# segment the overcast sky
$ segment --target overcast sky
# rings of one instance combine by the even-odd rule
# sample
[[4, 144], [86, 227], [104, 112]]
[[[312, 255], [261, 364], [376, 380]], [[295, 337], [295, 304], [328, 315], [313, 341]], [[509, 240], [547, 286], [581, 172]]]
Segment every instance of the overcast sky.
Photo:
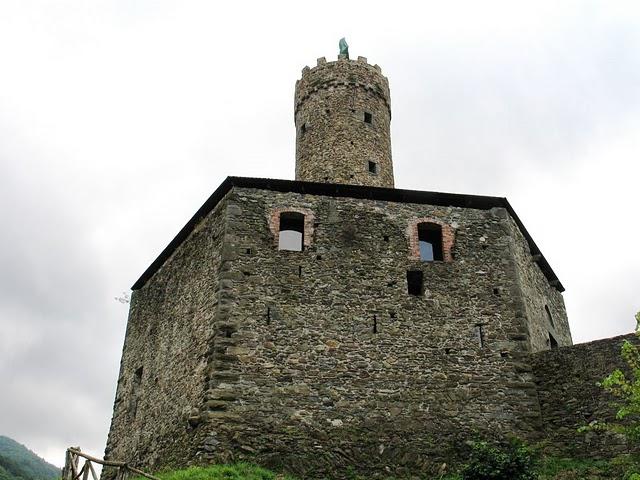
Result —
[[397, 188], [507, 196], [568, 291], [564, 295], [575, 342], [632, 332], [634, 311], [640, 310], [640, 166], [640, 4], [636, 1], [452, 1], [234, 2], [142, 0], [1, 0], [0, 9], [0, 432], [26, 444], [51, 462], [61, 466], [65, 447], [75, 445], [102, 457], [109, 425], [128, 306], [113, 299], [126, 291], [215, 188], [227, 175], [294, 178], [293, 90], [301, 69], [321, 56], [335, 59], [339, 37], [347, 36], [352, 58], [361, 55], [380, 65], [391, 84], [393, 153]]

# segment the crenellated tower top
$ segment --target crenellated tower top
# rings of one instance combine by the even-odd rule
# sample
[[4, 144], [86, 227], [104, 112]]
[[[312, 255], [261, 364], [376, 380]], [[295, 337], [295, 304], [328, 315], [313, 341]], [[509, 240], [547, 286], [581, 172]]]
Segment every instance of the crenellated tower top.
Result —
[[382, 73], [379, 65], [370, 65], [365, 57], [360, 57], [356, 60], [350, 60], [346, 54], [340, 54], [337, 61], [329, 62], [323, 57], [318, 59], [316, 67], [303, 69], [301, 79], [296, 82], [294, 109], [294, 117], [296, 129], [296, 180], [388, 187], [394, 187], [393, 168], [391, 156], [390, 129], [391, 112], [388, 80]]

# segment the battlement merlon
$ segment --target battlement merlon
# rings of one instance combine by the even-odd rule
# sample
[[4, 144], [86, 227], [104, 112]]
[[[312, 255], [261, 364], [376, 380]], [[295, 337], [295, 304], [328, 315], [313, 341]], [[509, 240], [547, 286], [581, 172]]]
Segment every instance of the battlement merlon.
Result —
[[348, 59], [340, 55], [337, 61], [327, 62], [325, 57], [318, 58], [316, 67], [311, 68], [307, 66], [303, 68], [301, 79], [296, 81], [295, 92], [294, 114], [297, 113], [302, 102], [315, 92], [322, 89], [345, 87], [359, 87], [370, 91], [382, 98], [391, 116], [390, 97], [390, 92], [388, 80], [382, 73], [381, 68], [377, 65], [370, 65], [365, 57], [359, 56], [357, 60]]

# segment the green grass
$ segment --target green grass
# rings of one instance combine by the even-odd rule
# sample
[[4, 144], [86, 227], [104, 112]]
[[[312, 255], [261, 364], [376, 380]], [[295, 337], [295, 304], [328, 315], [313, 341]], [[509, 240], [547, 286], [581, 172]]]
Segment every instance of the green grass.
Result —
[[593, 479], [630, 480], [632, 472], [640, 472], [640, 465], [629, 456], [620, 456], [610, 460], [596, 460], [561, 458], [545, 458], [541, 463], [539, 470], [540, 480], [573, 480]]
[[295, 480], [293, 477], [278, 475], [266, 469], [247, 463], [238, 463], [227, 465], [213, 465], [206, 467], [190, 467], [186, 469], [159, 473], [155, 475], [162, 480], [277, 480]]
[[[640, 471], [640, 465], [628, 456], [621, 456], [609, 461], [605, 460], [580, 460], [576, 459], [545, 457], [540, 463], [538, 470], [540, 480], [631, 480], [630, 471]], [[182, 470], [169, 471], [154, 474], [162, 480], [304, 480], [276, 473], [248, 463], [238, 463], [226, 465], [213, 465], [205, 467], [192, 467]], [[450, 474], [446, 476], [431, 478], [424, 476], [424, 480], [461, 480], [460, 475]], [[368, 477], [360, 476], [354, 473], [347, 472], [347, 478], [354, 480], [368, 480]], [[145, 480], [141, 476], [133, 480]], [[401, 480], [388, 477], [387, 480]]]

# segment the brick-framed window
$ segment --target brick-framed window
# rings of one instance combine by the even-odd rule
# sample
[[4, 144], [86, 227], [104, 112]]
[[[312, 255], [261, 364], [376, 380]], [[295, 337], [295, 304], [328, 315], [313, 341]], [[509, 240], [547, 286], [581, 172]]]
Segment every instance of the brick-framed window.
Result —
[[272, 209], [269, 213], [267, 221], [274, 240], [274, 244], [276, 248], [280, 247], [281, 218], [294, 218], [299, 215], [303, 215], [303, 225], [302, 240], [303, 248], [309, 247], [312, 243], [314, 231], [314, 225], [315, 217], [313, 213], [310, 209], [295, 207], [281, 207]]
[[[441, 220], [429, 217], [424, 217], [411, 220], [407, 228], [407, 236], [409, 240], [409, 258], [413, 260], [452, 262], [453, 258], [452, 253], [455, 237], [455, 231], [452, 226]], [[426, 239], [436, 251], [432, 251], [432, 258], [425, 257], [424, 244], [421, 257], [421, 238]], [[439, 238], [429, 241], [429, 236], [438, 235]]]

